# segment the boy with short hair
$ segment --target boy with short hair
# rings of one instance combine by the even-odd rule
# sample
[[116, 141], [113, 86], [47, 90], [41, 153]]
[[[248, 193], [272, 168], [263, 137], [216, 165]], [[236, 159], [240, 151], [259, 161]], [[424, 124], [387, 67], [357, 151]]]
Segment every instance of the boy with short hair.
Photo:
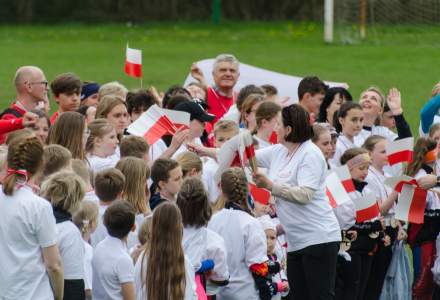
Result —
[[150, 91], [146, 90], [139, 90], [132, 92], [128, 92], [126, 99], [127, 107], [127, 111], [129, 114], [132, 122], [138, 119], [142, 113], [146, 111], [153, 105], [158, 104], [154, 96]]
[[121, 171], [115, 168], [110, 168], [97, 173], [94, 180], [95, 184], [95, 193], [99, 200], [99, 214], [96, 231], [91, 235], [91, 243], [93, 247], [94, 247], [108, 235], [107, 231], [103, 224], [103, 217], [106, 210], [115, 200], [121, 197], [125, 182], [125, 177]]
[[148, 164], [149, 162], [149, 155], [148, 157], [149, 146], [148, 144], [143, 137], [130, 135], [131, 136], [125, 136], [122, 140], [120, 144], [120, 156], [121, 158], [125, 157], [130, 156], [136, 157], [142, 159]]
[[134, 268], [132, 260], [128, 253], [126, 244], [128, 234], [135, 229], [135, 211], [132, 205], [128, 201], [118, 200], [111, 204], [106, 211], [104, 215], [104, 224], [107, 229], [109, 235], [96, 246], [92, 260], [93, 274], [93, 289], [92, 291], [93, 299], [110, 299], [135, 300], [134, 272]]
[[310, 115], [311, 123], [313, 123], [319, 112], [320, 105], [322, 104], [328, 86], [316, 76], [309, 76], [303, 78], [300, 82], [298, 86], [298, 95], [299, 103]]
[[151, 178], [153, 182], [152, 196], [150, 199], [150, 207], [152, 211], [156, 207], [161, 203], [167, 201], [176, 201], [176, 197], [178, 193], [183, 182], [183, 175], [182, 170], [179, 164], [174, 160], [166, 158], [158, 158], [153, 164], [151, 170]]
[[59, 75], [54, 79], [50, 85], [53, 94], [58, 105], [58, 109], [52, 116], [50, 120], [53, 125], [60, 114], [67, 111], [77, 111], [80, 106], [80, 99], [81, 87], [82, 83], [79, 77], [72, 73], [64, 73]]
[[43, 158], [43, 164], [42, 181], [50, 175], [62, 170], [71, 170], [71, 166], [72, 156], [70, 151], [66, 148], [60, 145], [56, 144], [52, 144], [44, 147]]

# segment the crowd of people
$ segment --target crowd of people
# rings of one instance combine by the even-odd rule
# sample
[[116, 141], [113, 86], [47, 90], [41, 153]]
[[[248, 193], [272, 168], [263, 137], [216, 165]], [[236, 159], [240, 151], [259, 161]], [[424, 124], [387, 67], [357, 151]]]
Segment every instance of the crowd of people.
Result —
[[[304, 77], [298, 87], [298, 104], [286, 105], [273, 85], [248, 85], [236, 92], [234, 88], [240, 76], [239, 62], [233, 55], [223, 54], [217, 57], [213, 66], [214, 86], [208, 84], [203, 73], [194, 63], [190, 71], [195, 81], [186, 86], [172, 86], [163, 94], [154, 89], [129, 91], [117, 81], [103, 84], [84, 81], [72, 73], [62, 73], [49, 83], [41, 69], [35, 66], [20, 66], [15, 75], [16, 99], [0, 115], [0, 299], [156, 299], [250, 299], [322, 299], [372, 300], [377, 299], [440, 299], [440, 262], [436, 254], [440, 249], [440, 155], [440, 116], [440, 84], [436, 85], [420, 114], [420, 133], [414, 144], [412, 162], [389, 166], [386, 151], [387, 143], [413, 136], [413, 132], [405, 119], [399, 90], [392, 88], [386, 96], [376, 87], [367, 87], [356, 100], [344, 87], [329, 87], [316, 76]], [[167, 134], [150, 146], [142, 136], [129, 135], [126, 128], [153, 105], [190, 114], [189, 127], [180, 127], [174, 135]], [[395, 207], [400, 195], [385, 184], [385, 179], [404, 174], [414, 178], [420, 188], [427, 190], [424, 224], [412, 224], [395, 218]], [[217, 153], [228, 140], [246, 130], [252, 134], [258, 168], [250, 174], [246, 166], [226, 168], [218, 179], [215, 175], [219, 168]], [[326, 194], [325, 179], [331, 171], [343, 165], [348, 167], [355, 190], [348, 194], [351, 200], [333, 208]], [[373, 192], [381, 213], [378, 217], [362, 222], [357, 221], [354, 200]], [[394, 274], [391, 290], [386, 286], [391, 270], [402, 251], [411, 257], [410, 265]], [[255, 201], [250, 192], [250, 183], [270, 191], [270, 202]], [[50, 116], [49, 90], [57, 110]]]

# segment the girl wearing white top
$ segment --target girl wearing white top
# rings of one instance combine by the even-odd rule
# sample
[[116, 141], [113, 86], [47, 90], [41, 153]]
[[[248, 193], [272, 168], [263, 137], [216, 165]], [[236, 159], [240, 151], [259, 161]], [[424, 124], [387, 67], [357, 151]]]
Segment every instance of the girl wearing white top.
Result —
[[201, 281], [204, 277], [210, 290], [205, 289], [207, 294], [214, 295], [219, 286], [227, 285], [229, 279], [229, 275], [227, 263], [227, 254], [223, 238], [213, 231], [206, 227], [211, 215], [211, 208], [202, 182], [198, 179], [193, 177], [185, 180], [177, 197], [177, 204], [181, 211], [184, 228], [183, 235], [183, 243], [184, 251], [194, 267], [198, 285]]
[[262, 149], [276, 143], [273, 139], [274, 135], [276, 137], [275, 130], [276, 132], [276, 126], [278, 126], [278, 119], [277, 117], [282, 108], [277, 104], [273, 102], [269, 101], [263, 101], [257, 109], [255, 114], [256, 124], [256, 132], [254, 135], [254, 137], [258, 142], [259, 149]]
[[217, 295], [217, 299], [239, 300], [244, 299], [254, 300], [263, 299], [270, 299], [275, 292], [266, 277], [268, 274], [268, 263], [266, 237], [264, 232], [259, 222], [254, 216], [249, 206], [248, 197], [248, 183], [243, 170], [238, 168], [231, 168], [222, 173], [221, 180], [221, 197], [223, 197], [225, 202], [225, 207], [215, 214], [208, 223], [208, 229], [212, 230], [218, 234], [224, 239], [227, 251], [227, 264], [230, 275], [229, 284], [221, 288]]
[[31, 182], [35, 174], [39, 172], [42, 164], [43, 146], [37, 137], [19, 138], [9, 145], [7, 160], [7, 171], [0, 194], [0, 250], [0, 267], [2, 271], [0, 275], [0, 286], [1, 296], [7, 299], [63, 299], [63, 269], [57, 243], [55, 221], [50, 203], [46, 200], [34, 194]]
[[255, 181], [257, 186], [269, 189], [275, 198], [277, 214], [284, 229], [288, 246], [287, 273], [290, 287], [294, 292], [293, 299], [330, 299], [334, 293], [337, 254], [341, 237], [338, 223], [325, 194], [326, 162], [320, 150], [310, 139], [313, 134], [308, 113], [300, 106], [295, 104], [282, 109], [282, 113], [279, 117], [279, 124], [277, 134], [279, 144], [256, 151], [256, 158], [259, 166], [268, 169], [268, 178], [261, 174], [255, 174]]
[[195, 274], [193, 266], [185, 256], [182, 246], [182, 231], [183, 233], [182, 218], [179, 209], [174, 203], [166, 202], [159, 205], [154, 212], [151, 227], [151, 240], [146, 249], [137, 260], [135, 267], [135, 276], [136, 296], [138, 300], [157, 299], [196, 300], [197, 298], [194, 279]]
[[[432, 274], [430, 269], [434, 260], [435, 241], [439, 232], [440, 212], [440, 200], [437, 192], [428, 190], [427, 193], [424, 221], [424, 224], [414, 224], [410, 223], [408, 230], [408, 242], [411, 246], [413, 250], [414, 260], [414, 275], [413, 296], [418, 298], [427, 297], [432, 294], [432, 290], [425, 288], [425, 282], [432, 280]], [[414, 146], [413, 157], [412, 162], [408, 164], [406, 174], [417, 179], [426, 175], [431, 174], [435, 175], [434, 165], [437, 157], [437, 143], [430, 138], [419, 138]], [[427, 257], [430, 259], [421, 260], [422, 257]]]
[[256, 129], [257, 124], [256, 123], [256, 112], [258, 108], [265, 100], [264, 96], [259, 94], [251, 94], [246, 97], [241, 107], [240, 114], [240, 128], [245, 128], [252, 132]]
[[87, 125], [90, 131], [90, 133], [86, 145], [87, 159], [91, 170], [95, 173], [105, 169], [114, 167], [119, 159], [119, 157], [115, 154], [119, 142], [117, 136], [114, 126], [106, 119], [97, 119]]
[[325, 158], [328, 166], [328, 161], [333, 158], [333, 157], [335, 153], [335, 147], [333, 146], [331, 133], [330, 128], [332, 127], [326, 123], [317, 123], [313, 125], [313, 133], [312, 142], [316, 144], [321, 151]]
[[340, 166], [340, 158], [345, 151], [355, 147], [360, 146], [360, 142], [356, 140], [357, 136], [362, 129], [364, 119], [361, 106], [359, 104], [352, 102], [347, 102], [343, 104], [338, 112], [338, 122], [335, 126], [337, 131], [341, 133], [337, 140], [335, 153], [333, 157], [329, 162], [331, 167], [336, 167]]
[[86, 299], [92, 299], [92, 268], [93, 248], [88, 242], [92, 233], [96, 230], [97, 223], [98, 219], [99, 210], [98, 205], [95, 201], [85, 200], [81, 204], [79, 209], [73, 216], [73, 221], [80, 231], [83, 239], [84, 248], [85, 252], [84, 259], [84, 279]]
[[61, 254], [64, 270], [64, 295], [63, 299], [83, 299], [85, 296], [84, 273], [84, 243], [79, 230], [71, 220], [73, 215], [79, 208], [85, 194], [85, 184], [81, 178], [71, 171], [60, 171], [50, 176], [47, 180], [43, 182], [41, 189], [41, 195], [52, 203], [53, 211], [57, 225], [57, 234], [58, 244]]

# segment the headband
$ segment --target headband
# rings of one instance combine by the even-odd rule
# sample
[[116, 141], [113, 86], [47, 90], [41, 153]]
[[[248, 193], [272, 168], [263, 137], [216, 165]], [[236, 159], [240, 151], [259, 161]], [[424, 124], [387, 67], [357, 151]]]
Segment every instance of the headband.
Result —
[[366, 163], [370, 163], [370, 156], [366, 153], [363, 153], [359, 154], [347, 161], [347, 165], [350, 169], [363, 164]]

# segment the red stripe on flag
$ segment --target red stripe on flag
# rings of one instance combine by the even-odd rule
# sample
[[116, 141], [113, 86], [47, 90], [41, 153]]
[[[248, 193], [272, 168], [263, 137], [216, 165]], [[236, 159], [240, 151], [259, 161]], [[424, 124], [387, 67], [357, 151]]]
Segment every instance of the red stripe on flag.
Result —
[[136, 64], [126, 61], [125, 64], [125, 73], [130, 76], [137, 77], [142, 77], [142, 65], [140, 64]]
[[331, 207], [334, 208], [337, 206], [337, 203], [330, 191], [326, 186], [326, 194], [329, 200]]
[[346, 180], [341, 181], [342, 184], [344, 188], [347, 192], [348, 193], [355, 191], [355, 189], [354, 184], [352, 179], [351, 178]]
[[271, 194], [270, 193], [267, 189], [262, 188], [258, 188], [255, 184], [251, 183], [249, 183], [249, 189], [252, 196], [255, 201], [260, 203], [263, 205], [267, 205], [269, 202]]
[[424, 222], [424, 214], [426, 203], [427, 191], [418, 187], [415, 187], [413, 197], [410, 206], [408, 217], [408, 221], [412, 223], [419, 224], [425, 223]]
[[234, 158], [233, 161], [232, 161], [230, 166], [233, 167], [242, 167], [242, 163], [238, 152], [237, 150]]
[[378, 216], [380, 211], [379, 212], [379, 208], [377, 202], [375, 204], [367, 208], [356, 211], [356, 222], [363, 222], [374, 218]]
[[392, 165], [403, 162], [408, 162], [408, 163], [412, 161], [413, 153], [413, 151], [411, 150], [404, 150], [402, 151], [401, 151], [388, 155], [388, 161], [390, 165]]
[[249, 159], [255, 157], [255, 152], [254, 145], [252, 144], [246, 147], [245, 148], [245, 152], [247, 159]]
[[168, 119], [164, 116], [162, 116], [151, 127], [144, 133], [144, 137], [149, 145], [151, 145], [158, 141], [162, 136], [169, 132], [169, 128], [167, 128], [168, 121], [167, 123], [166, 119]]
[[409, 181], [401, 181], [397, 183], [394, 189], [395, 191], [400, 193], [402, 190], [404, 184], [414, 185], [416, 186], [418, 185], [416, 180], [414, 179], [413, 179]]

